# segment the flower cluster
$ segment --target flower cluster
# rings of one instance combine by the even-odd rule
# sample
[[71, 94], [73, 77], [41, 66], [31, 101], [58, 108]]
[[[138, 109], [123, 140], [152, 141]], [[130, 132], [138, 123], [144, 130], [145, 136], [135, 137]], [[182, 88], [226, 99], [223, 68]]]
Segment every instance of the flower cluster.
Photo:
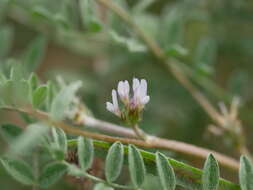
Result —
[[[144, 108], [147, 103], [149, 102], [150, 98], [147, 94], [147, 82], [144, 78], [140, 80], [136, 78], [133, 79], [132, 90], [132, 96], [130, 96], [130, 86], [127, 80], [118, 82], [117, 92], [114, 88], [112, 91], [112, 103], [110, 102], [106, 102], [106, 106], [107, 110], [113, 113], [117, 116], [122, 118], [123, 119], [127, 119], [134, 120], [138, 119], [139, 116], [141, 112]], [[120, 109], [118, 101], [118, 96], [119, 96], [120, 99], [124, 106], [124, 108]], [[118, 95], [117, 94], [118, 91]]]

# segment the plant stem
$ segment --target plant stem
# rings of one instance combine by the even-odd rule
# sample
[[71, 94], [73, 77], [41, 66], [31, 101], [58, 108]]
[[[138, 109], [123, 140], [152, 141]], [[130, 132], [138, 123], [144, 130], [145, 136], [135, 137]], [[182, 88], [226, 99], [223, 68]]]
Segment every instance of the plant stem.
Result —
[[[53, 126], [59, 128], [63, 130], [67, 133], [74, 135], [87, 137], [108, 142], [114, 142], [119, 141], [125, 144], [133, 144], [145, 148], [153, 148], [171, 150], [175, 152], [184, 154], [188, 155], [205, 160], [208, 154], [211, 153], [214, 155], [221, 165], [228, 168], [232, 170], [239, 170], [239, 162], [234, 159], [220, 153], [193, 145], [182, 142], [171, 140], [169, 140], [149, 135], [148, 136], [149, 141], [147, 142], [141, 140], [129, 138], [118, 137], [114, 137], [83, 130], [77, 128], [71, 127], [63, 122], [59, 121], [52, 121], [49, 117], [47, 113], [40, 111], [32, 109], [19, 109], [11, 107], [4, 107], [5, 109], [12, 110], [25, 113], [38, 119], [39, 120], [45, 121], [49, 123]], [[90, 119], [89, 123], [84, 120], [84, 125], [88, 125], [92, 127], [92, 128], [96, 128], [102, 131], [120, 135], [120, 136], [133, 137], [138, 138], [133, 130], [124, 128], [125, 127], [120, 126], [107, 122], [95, 119], [96, 118], [88, 118]]]
[[136, 124], [132, 127], [136, 135], [141, 139], [145, 141], [149, 140], [148, 139], [148, 137], [146, 133], [138, 127], [138, 124]]

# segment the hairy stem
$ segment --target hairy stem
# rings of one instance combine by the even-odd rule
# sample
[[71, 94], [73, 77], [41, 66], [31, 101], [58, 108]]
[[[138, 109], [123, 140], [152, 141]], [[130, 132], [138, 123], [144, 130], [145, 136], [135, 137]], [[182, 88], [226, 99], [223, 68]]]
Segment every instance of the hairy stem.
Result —
[[[61, 128], [63, 130], [67, 133], [74, 135], [87, 137], [108, 142], [114, 142], [119, 141], [125, 144], [133, 144], [145, 148], [151, 148], [164, 149], [169, 150], [188, 155], [205, 160], [208, 154], [211, 153], [214, 155], [221, 165], [228, 168], [232, 170], [239, 170], [239, 162], [234, 159], [217, 152], [182, 142], [171, 140], [169, 140], [149, 135], [148, 136], [148, 142], [141, 140], [131, 138], [115, 137], [110, 136], [96, 133], [72, 127], [65, 123], [60, 121], [52, 121], [49, 117], [47, 113], [32, 109], [20, 109], [9, 107], [5, 107], [5, 109], [13, 110], [25, 113], [38, 119], [39, 120], [45, 121], [49, 123], [55, 127]], [[133, 137], [138, 138], [134, 132], [130, 129], [125, 129], [124, 127], [98, 120], [94, 118], [89, 118], [90, 120], [89, 122], [84, 120], [84, 124], [98, 129], [102, 131], [111, 133], [127, 137]]]

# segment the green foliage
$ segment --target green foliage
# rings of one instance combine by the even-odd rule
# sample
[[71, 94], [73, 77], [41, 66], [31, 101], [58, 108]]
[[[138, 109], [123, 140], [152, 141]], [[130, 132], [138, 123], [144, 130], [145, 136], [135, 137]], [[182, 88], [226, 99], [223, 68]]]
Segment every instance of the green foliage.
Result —
[[114, 189], [110, 187], [105, 185], [106, 184], [100, 183], [96, 185], [93, 190], [112, 190]]
[[96, 9], [94, 1], [90, 0], [80, 0], [79, 3], [81, 15], [81, 18], [84, 26], [89, 30], [92, 32], [97, 32], [101, 31], [102, 27], [98, 20], [97, 19], [95, 13], [96, 13]]
[[65, 157], [67, 153], [68, 148], [67, 145], [67, 137], [65, 133], [62, 129], [52, 128], [53, 144], [52, 146], [53, 152], [55, 156], [58, 160], [64, 160]]
[[203, 190], [217, 190], [219, 185], [219, 176], [220, 178], [219, 168], [218, 164], [216, 160], [212, 154], [210, 154], [207, 159], [204, 166], [203, 171], [202, 181], [203, 183]]
[[[93, 190], [131, 189], [136, 188], [145, 190], [154, 189], [175, 189], [176, 184], [179, 189], [206, 190], [253, 190], [253, 168], [250, 157], [241, 156], [239, 176], [240, 186], [220, 178], [218, 162], [210, 154], [202, 171], [181, 162], [181, 154], [169, 154], [178, 160], [166, 157], [160, 153], [155, 154], [138, 149], [131, 145], [114, 144], [81, 137], [76, 138], [55, 127], [55, 123], [63, 120], [70, 126], [78, 123], [78, 118], [67, 117], [75, 112], [76, 94], [82, 83], [73, 81], [80, 80], [84, 84], [78, 100], [85, 103], [77, 109], [86, 112], [86, 104], [92, 109], [97, 117], [105, 120], [110, 116], [106, 114], [104, 104], [115, 81], [137, 77], [145, 78], [149, 81], [151, 102], [145, 111], [141, 125], [147, 133], [160, 134], [165, 138], [180, 140], [190, 143], [214, 148], [218, 145], [220, 151], [239, 158], [234, 153], [237, 139], [227, 131], [216, 131], [222, 138], [214, 142], [209, 140], [205, 132], [210, 123], [203, 111], [177, 81], [168, 74], [161, 61], [153, 57], [152, 49], [156, 51], [158, 45], [168, 59], [168, 63], [176, 65], [179, 70], [179, 82], [186, 82], [180, 75], [184, 74], [190, 83], [187, 88], [203, 102], [197, 91], [192, 92], [191, 84], [206, 96], [214, 106], [220, 101], [229, 102], [234, 94], [241, 96], [242, 104], [239, 114], [247, 132], [246, 137], [251, 138], [252, 114], [251, 104], [253, 96], [251, 83], [253, 69], [251, 61], [253, 57], [252, 48], [252, 29], [253, 7], [251, 1], [243, 0], [206, 1], [198, 0], [179, 1], [131, 0], [104, 0], [104, 6], [100, 4], [103, 0], [63, 0], [59, 1], [45, 0], [0, 0], [0, 138], [0, 160], [3, 167], [16, 181], [35, 188], [40, 184], [42, 188], [50, 187], [65, 174], [85, 183], [89, 179], [95, 183]], [[24, 186], [18, 186], [6, 177], [0, 168], [1, 188], [20, 189]], [[37, 113], [49, 114], [51, 119], [35, 118], [26, 113], [15, 114], [6, 109], [20, 111], [24, 109], [31, 110]], [[224, 178], [235, 179], [236, 173], [224, 171]], [[63, 76], [66, 85], [53, 82], [58, 75]], [[77, 155], [74, 147], [68, 147], [68, 142], [77, 142]], [[67, 189], [69, 188], [64, 182], [64, 188], [60, 184], [53, 189]], [[105, 171], [105, 178], [92, 173], [101, 173]], [[37, 71], [42, 80], [40, 80], [32, 71]], [[125, 163], [124, 173], [128, 169], [129, 175], [121, 172]], [[69, 161], [69, 154], [73, 156], [74, 161]], [[247, 141], [247, 145], [252, 148], [252, 142]], [[82, 130], [97, 130], [86, 127]], [[99, 162], [94, 162], [96, 157], [100, 157]], [[145, 38], [150, 43], [146, 45]], [[153, 185], [158, 183], [162, 187]], [[137, 33], [144, 32], [143, 36]], [[201, 164], [196, 160], [196, 165]], [[48, 80], [52, 77], [53, 81]]]
[[64, 118], [65, 114], [65, 113], [69, 107], [75, 96], [76, 91], [80, 88], [81, 84], [80, 80], [76, 82], [74, 82], [67, 86], [62, 88], [55, 97], [51, 105], [50, 116], [51, 114], [52, 119], [57, 120], [61, 120]]
[[135, 146], [131, 145], [129, 145], [128, 148], [128, 155], [129, 169], [131, 180], [133, 184], [136, 188], [140, 187], [143, 183], [145, 178], [146, 172], [146, 171], [143, 159], [139, 151]]
[[22, 132], [22, 129], [19, 127], [13, 124], [2, 124], [0, 127], [0, 133], [3, 138], [8, 142], [10, 143], [17, 139], [19, 135], [20, 136]]
[[0, 58], [2, 58], [6, 56], [9, 52], [12, 45], [13, 35], [13, 29], [11, 27], [7, 26], [2, 26], [2, 28], [0, 30]]
[[105, 172], [106, 178], [109, 182], [112, 182], [116, 180], [119, 176], [121, 172], [123, 164], [124, 158], [124, 154], [123, 145], [119, 142], [115, 142], [110, 148], [108, 152], [108, 154], [106, 158], [105, 168]]
[[38, 37], [31, 43], [27, 49], [24, 54], [24, 58], [23, 59], [24, 65], [27, 71], [30, 72], [34, 71], [39, 66], [42, 61], [42, 57], [43, 59], [46, 44], [46, 40], [45, 38], [40, 36], [41, 37]]
[[84, 138], [82, 137], [78, 137], [78, 157], [79, 163], [82, 169], [85, 170], [89, 169], [91, 167], [94, 155], [93, 144], [91, 139]]
[[66, 164], [59, 162], [54, 162], [45, 166], [45, 168], [43, 169], [41, 174], [39, 178], [39, 183], [41, 187], [46, 188], [55, 183], [67, 172], [67, 168]]
[[40, 86], [33, 92], [32, 97], [32, 103], [35, 108], [39, 108], [45, 101], [47, 96], [48, 87], [45, 85], [41, 85], [43, 86]]
[[27, 127], [24, 132], [15, 139], [10, 146], [9, 151], [10, 154], [17, 155], [29, 152], [31, 150], [37, 145], [41, 143], [44, 135], [46, 135], [48, 131], [49, 130], [48, 125], [41, 123], [35, 123], [28, 126]]
[[15, 179], [21, 183], [25, 185], [30, 185], [35, 184], [35, 181], [33, 175], [32, 168], [26, 163], [24, 161], [11, 159], [6, 157], [7, 158], [1, 158], [0, 160], [3, 166], [10, 175]]
[[242, 190], [251, 190], [253, 187], [253, 166], [251, 162], [247, 157], [243, 156], [241, 156], [240, 161], [240, 162], [239, 179], [241, 187]]
[[160, 153], [156, 153], [157, 173], [158, 171], [159, 178], [161, 182], [163, 190], [174, 190], [176, 186], [176, 178], [173, 169], [168, 160], [164, 155]]

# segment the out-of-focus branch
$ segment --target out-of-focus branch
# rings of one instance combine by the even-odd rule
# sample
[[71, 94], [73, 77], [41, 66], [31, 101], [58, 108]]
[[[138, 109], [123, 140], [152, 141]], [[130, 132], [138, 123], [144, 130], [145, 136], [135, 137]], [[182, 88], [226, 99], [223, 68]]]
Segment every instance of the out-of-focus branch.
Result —
[[114, 142], [119, 141], [125, 144], [133, 144], [145, 148], [151, 148], [164, 149], [169, 150], [198, 158], [205, 160], [209, 153], [213, 153], [216, 158], [222, 166], [226, 167], [232, 170], [239, 170], [239, 163], [234, 159], [214, 151], [189, 144], [177, 141], [169, 140], [149, 135], [147, 137], [149, 141], [138, 140], [136, 134], [130, 129], [125, 128], [122, 126], [117, 125], [107, 122], [96, 119], [88, 116], [84, 117], [78, 121], [82, 123], [86, 126], [89, 126], [95, 129], [112, 134], [120, 136], [125, 136], [123, 137], [114, 137], [106, 135], [79, 129], [72, 127], [65, 123], [60, 121], [51, 121], [47, 113], [32, 109], [18, 109], [10, 107], [5, 107], [5, 109], [13, 110], [25, 113], [38, 119], [39, 120], [45, 121], [49, 123], [53, 126], [63, 129], [67, 133], [79, 136], [83, 136], [91, 138], [108, 142]]

